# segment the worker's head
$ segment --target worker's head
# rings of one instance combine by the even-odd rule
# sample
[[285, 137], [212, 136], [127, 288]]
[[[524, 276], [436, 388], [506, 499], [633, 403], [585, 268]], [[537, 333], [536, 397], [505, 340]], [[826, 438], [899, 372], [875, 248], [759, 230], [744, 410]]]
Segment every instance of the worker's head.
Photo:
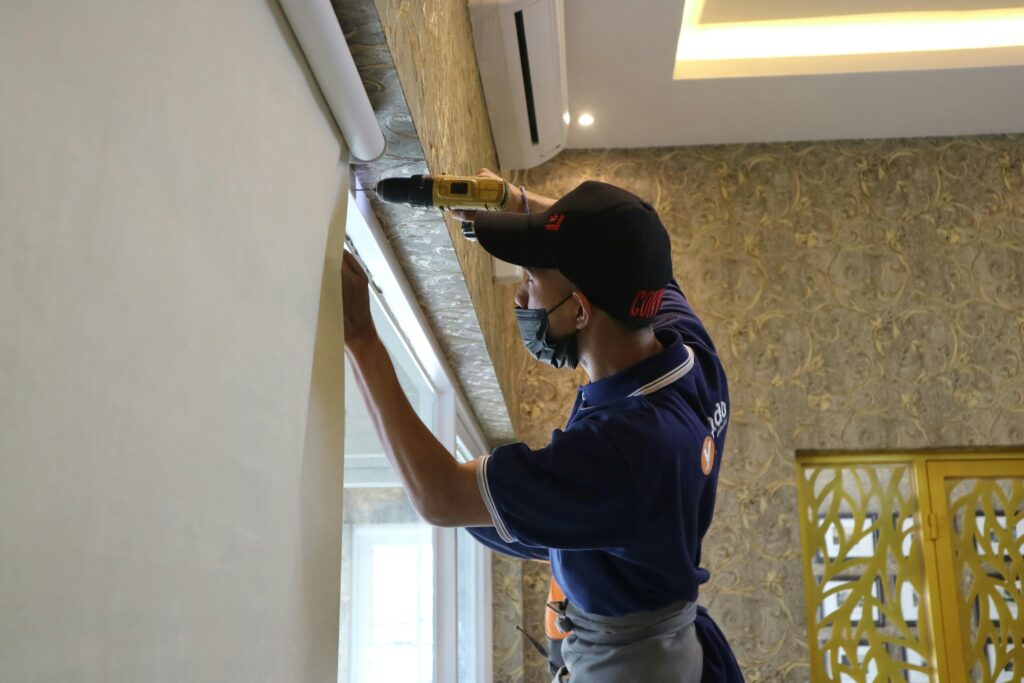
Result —
[[598, 331], [607, 334], [627, 334], [648, 328], [659, 308], [663, 290], [672, 278], [670, 237], [651, 205], [628, 191], [601, 182], [586, 181], [564, 196], [547, 211], [528, 214], [477, 212], [474, 229], [481, 245], [496, 258], [524, 267], [525, 275], [516, 297], [516, 314], [524, 341], [533, 355], [558, 367], [576, 365], [585, 336], [592, 340]]

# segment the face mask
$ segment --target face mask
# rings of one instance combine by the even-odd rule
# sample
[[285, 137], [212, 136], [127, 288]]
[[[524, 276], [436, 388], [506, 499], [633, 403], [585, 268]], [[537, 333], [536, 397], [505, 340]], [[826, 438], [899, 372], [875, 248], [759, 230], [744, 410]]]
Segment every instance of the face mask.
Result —
[[546, 338], [549, 330], [549, 314], [573, 296], [573, 292], [568, 296], [549, 310], [543, 309], [516, 308], [515, 313], [522, 338], [527, 349], [536, 359], [550, 363], [555, 368], [566, 366], [572, 369], [576, 368], [579, 360], [578, 356], [577, 337], [575, 333], [564, 339], [553, 343]]

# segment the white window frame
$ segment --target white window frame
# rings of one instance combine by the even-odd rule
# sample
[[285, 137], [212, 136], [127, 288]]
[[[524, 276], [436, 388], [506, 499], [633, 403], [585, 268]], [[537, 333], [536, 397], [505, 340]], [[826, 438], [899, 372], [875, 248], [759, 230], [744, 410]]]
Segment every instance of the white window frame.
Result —
[[[372, 277], [374, 293], [393, 322], [411, 356], [416, 359], [423, 376], [433, 388], [436, 397], [433, 431], [440, 442], [454, 455], [457, 436], [471, 453], [478, 455], [487, 452], [486, 440], [451, 369], [448, 365], [425, 316], [375, 216], [358, 179], [353, 173], [351, 177], [346, 233]], [[433, 527], [434, 544], [434, 681], [441, 683], [457, 683], [457, 595], [456, 528]], [[476, 544], [474, 562], [479, 603], [476, 612], [480, 651], [476, 653], [478, 680], [484, 681], [492, 679], [492, 642], [490, 555], [481, 544]]]
[[[475, 676], [470, 679], [474, 681], [493, 681], [493, 654], [491, 554], [482, 544], [474, 541], [472, 562], [478, 596], [475, 612], [475, 620], [479, 627], [477, 644]], [[459, 405], [458, 416], [456, 427], [456, 437], [470, 454], [482, 454], [485, 450], [485, 443], [474, 420], [463, 405]], [[458, 683], [469, 683], [463, 680]]]

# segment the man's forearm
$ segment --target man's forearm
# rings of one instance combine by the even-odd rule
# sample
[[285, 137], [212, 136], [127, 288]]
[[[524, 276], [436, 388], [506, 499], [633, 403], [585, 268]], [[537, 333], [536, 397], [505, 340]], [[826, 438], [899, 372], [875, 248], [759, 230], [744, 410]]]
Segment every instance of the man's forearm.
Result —
[[444, 484], [451, 479], [458, 463], [436, 438], [415, 412], [400, 385], [391, 360], [383, 344], [377, 336], [373, 335], [360, 343], [347, 346], [346, 350], [362, 396], [388, 458], [399, 477], [415, 509], [425, 521], [432, 522], [437, 516], [438, 495], [444, 496]]
[[[526, 191], [530, 212], [537, 212], [546, 211], [558, 200], [546, 197], [530, 191]], [[521, 193], [513, 191], [512, 196], [511, 205], [505, 209], [512, 212], [525, 212], [525, 206]]]
[[531, 212], [547, 211], [557, 200], [537, 194], [533, 192], [527, 191], [527, 194], [529, 202], [529, 208]]

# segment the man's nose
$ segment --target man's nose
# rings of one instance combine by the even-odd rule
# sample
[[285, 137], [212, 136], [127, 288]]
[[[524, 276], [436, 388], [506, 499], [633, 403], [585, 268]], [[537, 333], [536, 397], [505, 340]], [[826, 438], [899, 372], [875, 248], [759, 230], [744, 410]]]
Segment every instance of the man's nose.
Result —
[[522, 308], [527, 308], [528, 300], [528, 295], [526, 291], [525, 282], [518, 288], [514, 298], [514, 302], [517, 307]]

